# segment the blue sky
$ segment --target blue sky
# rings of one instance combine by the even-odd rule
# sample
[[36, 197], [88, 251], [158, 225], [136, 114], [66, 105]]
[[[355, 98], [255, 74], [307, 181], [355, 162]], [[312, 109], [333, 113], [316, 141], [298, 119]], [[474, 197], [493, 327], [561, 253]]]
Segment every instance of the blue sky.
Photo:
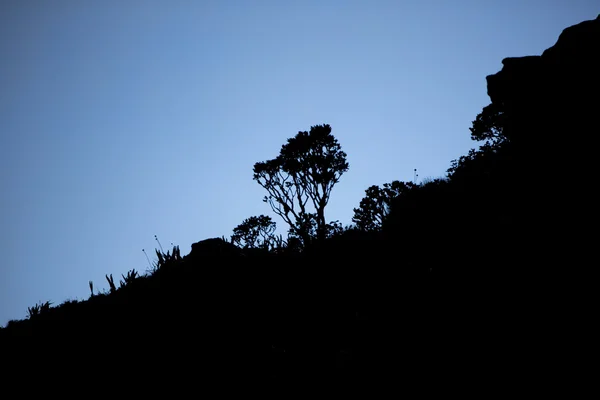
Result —
[[149, 266], [141, 248], [153, 255], [156, 234], [165, 249], [173, 242], [187, 255], [193, 242], [212, 237], [230, 236], [232, 229], [249, 216], [263, 214], [274, 216], [281, 234], [287, 229], [262, 200], [265, 191], [252, 178], [253, 163], [276, 157], [286, 139], [317, 124], [329, 123], [348, 157], [350, 168], [333, 191], [325, 217], [348, 224], [368, 186], [396, 180], [411, 181], [416, 167], [420, 178], [443, 176], [452, 161], [477, 145], [469, 136], [470, 123], [488, 102], [485, 77], [500, 70], [502, 58], [539, 54], [555, 43], [563, 28], [597, 17], [600, 7], [592, 0], [420, 1], [67, 1], [5, 0], [0, 3], [0, 247], [0, 324], [26, 317], [28, 307], [43, 300], [59, 304], [68, 299], [87, 299], [89, 279], [99, 288], [106, 288], [105, 274], [119, 275], [133, 268], [143, 271]]

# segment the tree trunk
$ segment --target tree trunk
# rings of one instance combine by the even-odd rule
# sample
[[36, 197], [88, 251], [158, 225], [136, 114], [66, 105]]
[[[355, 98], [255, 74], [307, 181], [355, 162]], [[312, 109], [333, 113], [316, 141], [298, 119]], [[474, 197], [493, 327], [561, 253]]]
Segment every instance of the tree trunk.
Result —
[[319, 242], [323, 242], [325, 240], [326, 236], [326, 226], [324, 214], [324, 206], [321, 206], [317, 211], [317, 238]]

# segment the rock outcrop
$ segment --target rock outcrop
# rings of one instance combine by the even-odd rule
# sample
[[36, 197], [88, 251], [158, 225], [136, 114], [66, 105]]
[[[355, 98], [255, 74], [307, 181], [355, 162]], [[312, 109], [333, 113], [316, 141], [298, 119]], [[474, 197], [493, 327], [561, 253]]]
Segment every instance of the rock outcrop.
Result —
[[501, 104], [510, 115], [513, 122], [508, 133], [513, 139], [550, 145], [555, 150], [562, 151], [563, 147], [577, 141], [577, 145], [589, 139], [589, 133], [593, 133], [599, 103], [598, 92], [600, 85], [600, 16], [594, 20], [586, 21], [565, 29], [554, 46], [544, 51], [542, 55], [517, 58], [508, 58], [503, 61], [504, 68], [497, 74], [487, 77], [488, 85], [488, 93], [492, 102]]
[[[563, 355], [573, 351], [564, 349], [555, 343], [573, 344], [581, 341], [581, 336], [569, 336], [574, 332], [586, 332], [590, 328], [585, 326], [593, 314], [590, 290], [585, 290], [585, 281], [591, 281], [595, 269], [590, 261], [596, 258], [596, 242], [588, 227], [594, 225], [597, 206], [595, 188], [598, 174], [596, 141], [600, 130], [600, 14], [596, 19], [582, 22], [563, 30], [555, 44], [538, 56], [504, 58], [502, 71], [487, 77], [488, 94], [491, 100], [504, 114], [504, 133], [509, 140], [509, 161], [502, 166], [510, 173], [506, 187], [510, 200], [499, 205], [511, 219], [500, 235], [504, 239], [498, 253], [504, 255], [501, 271], [508, 277], [498, 286], [511, 296], [507, 325], [519, 327], [520, 335], [516, 335], [512, 348], [524, 349], [519, 355], [529, 353], [539, 367], [561, 371], [558, 365], [574, 365], [578, 362], [562, 360]], [[548, 359], [547, 348], [553, 348], [553, 360]], [[497, 291], [495, 296], [500, 297], [503, 291]]]
[[186, 257], [191, 259], [195, 259], [201, 257], [219, 257], [219, 258], [231, 256], [240, 256], [243, 254], [242, 250], [233, 244], [226, 241], [220, 238], [210, 238], [192, 244], [190, 253]]
[[488, 94], [492, 102], [503, 110], [506, 123], [504, 132], [510, 141], [512, 162], [510, 166], [513, 197], [508, 207], [515, 221], [507, 230], [507, 248], [513, 249], [506, 267], [514, 270], [512, 282], [527, 282], [527, 293], [539, 304], [537, 311], [526, 314], [540, 319], [546, 311], [547, 321], [560, 321], [565, 326], [586, 320], [586, 304], [591, 304], [588, 299], [579, 298], [589, 292], [581, 288], [594, 269], [589, 260], [595, 258], [596, 243], [588, 227], [594, 225], [597, 206], [596, 184], [598, 173], [596, 137], [600, 134], [600, 14], [596, 19], [582, 22], [563, 30], [555, 45], [544, 51], [541, 55], [504, 59], [502, 71], [487, 77]]
[[[571, 156], [564, 153], [565, 145], [569, 148], [578, 147], [593, 139], [593, 134], [598, 131], [596, 119], [598, 113], [600, 81], [600, 15], [594, 20], [586, 21], [563, 30], [555, 45], [543, 52], [541, 56], [530, 56], [504, 59], [502, 71], [487, 77], [488, 94], [493, 103], [502, 106], [511, 123], [505, 129], [505, 134], [519, 145], [526, 146], [528, 151], [541, 146], [547, 150], [560, 152], [561, 158]], [[546, 154], [557, 163], [557, 154]]]

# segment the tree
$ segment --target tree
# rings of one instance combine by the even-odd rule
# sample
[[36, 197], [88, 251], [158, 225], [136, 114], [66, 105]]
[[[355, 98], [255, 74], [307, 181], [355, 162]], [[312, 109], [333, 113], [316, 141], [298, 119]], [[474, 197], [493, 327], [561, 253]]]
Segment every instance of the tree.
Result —
[[276, 224], [269, 216], [262, 215], [258, 216], [253, 216], [246, 219], [233, 230], [233, 234], [231, 237], [231, 243], [244, 248], [258, 248], [271, 249], [274, 244], [274, 239], [273, 235], [276, 228]]
[[410, 190], [418, 186], [411, 182], [402, 182], [397, 180], [390, 183], [385, 183], [382, 188], [376, 185], [371, 186], [365, 190], [366, 196], [362, 199], [358, 208], [354, 208], [354, 215], [352, 220], [356, 225], [359, 230], [368, 231], [375, 231], [380, 230], [385, 219], [389, 213], [389, 209], [393, 199]]
[[510, 170], [513, 163], [510, 159], [511, 148], [514, 144], [506, 134], [507, 118], [501, 105], [491, 103], [478, 114], [470, 127], [471, 139], [475, 141], [483, 142], [478, 149], [470, 149], [468, 154], [451, 161], [451, 166], [447, 171], [447, 176], [454, 181], [469, 179], [469, 180], [486, 178], [492, 175], [505, 174]]
[[279, 155], [274, 159], [263, 162], [257, 162], [254, 166], [254, 180], [267, 190], [268, 194], [263, 200], [269, 204], [274, 212], [282, 218], [290, 227], [290, 233], [302, 239], [304, 245], [308, 244], [313, 237], [311, 233], [311, 224], [315, 224], [316, 236], [317, 240], [324, 240], [327, 234], [327, 225], [325, 221], [325, 208], [329, 200], [334, 185], [339, 182], [340, 176], [350, 168], [346, 160], [346, 153], [342, 151], [337, 139], [331, 134], [331, 127], [326, 124], [312, 126], [309, 132], [304, 131], [289, 139], [282, 147]]
[[497, 145], [501, 144], [507, 140], [504, 130], [506, 123], [506, 117], [501, 107], [496, 104], [492, 103], [482, 109], [482, 112], [477, 115], [475, 120], [472, 121], [471, 134], [471, 139], [477, 141], [483, 141], [485, 146], [495, 147]]

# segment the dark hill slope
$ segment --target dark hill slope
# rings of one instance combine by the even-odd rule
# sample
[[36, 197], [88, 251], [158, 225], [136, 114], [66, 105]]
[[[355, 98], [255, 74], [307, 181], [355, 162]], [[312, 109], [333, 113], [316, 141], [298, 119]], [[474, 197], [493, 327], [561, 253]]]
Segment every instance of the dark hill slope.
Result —
[[[556, 367], [565, 347], [556, 327], [580, 323], [584, 308], [571, 299], [587, 275], [581, 274], [572, 291], [567, 276], [575, 270], [584, 270], [594, 244], [585, 227], [593, 224], [595, 212], [594, 179], [596, 175], [595, 155], [600, 81], [598, 59], [600, 18], [565, 29], [556, 44], [539, 56], [504, 59], [502, 71], [487, 77], [489, 96], [506, 114], [508, 146], [472, 164], [460, 178], [427, 185], [398, 200], [383, 233], [369, 236], [349, 232], [319, 249], [300, 254], [247, 253], [214, 239], [195, 244], [189, 256], [167, 262], [152, 276], [139, 278], [112, 293], [55, 307], [27, 320], [13, 322], [0, 331], [3, 366], [8, 373], [34, 378], [49, 371], [65, 371], [62, 382], [86, 376], [95, 382], [119, 382], [127, 387], [151, 391], [159, 387], [201, 387], [215, 382], [238, 383], [275, 376], [293, 383], [348, 377], [390, 378], [399, 383], [419, 383], [431, 385], [447, 376], [470, 385], [494, 380], [508, 384], [534, 381], [534, 376]], [[340, 368], [340, 350], [351, 350], [354, 367]]]

